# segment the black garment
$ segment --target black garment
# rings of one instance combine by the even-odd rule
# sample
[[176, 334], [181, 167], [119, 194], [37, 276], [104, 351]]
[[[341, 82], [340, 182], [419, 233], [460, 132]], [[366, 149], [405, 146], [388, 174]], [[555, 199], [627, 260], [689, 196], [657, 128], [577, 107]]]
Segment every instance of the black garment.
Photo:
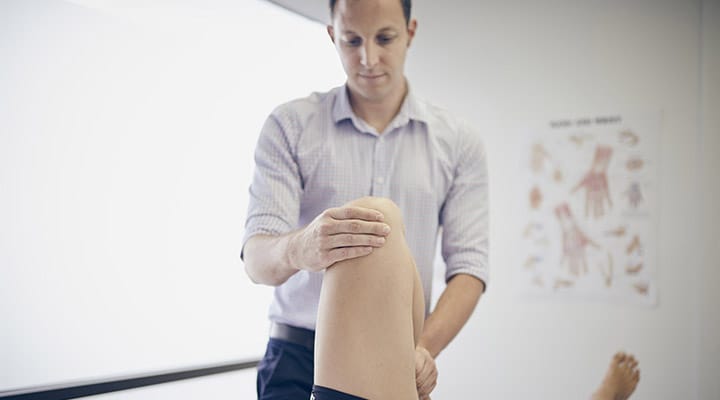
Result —
[[313, 387], [311, 400], [366, 400], [366, 399], [342, 392], [316, 385]]

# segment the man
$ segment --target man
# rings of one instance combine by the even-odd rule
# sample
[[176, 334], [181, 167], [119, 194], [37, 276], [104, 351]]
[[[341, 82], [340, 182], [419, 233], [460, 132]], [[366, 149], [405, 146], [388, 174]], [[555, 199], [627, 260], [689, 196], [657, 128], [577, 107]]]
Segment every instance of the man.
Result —
[[[487, 179], [484, 150], [477, 134], [444, 111], [413, 96], [404, 76], [405, 57], [417, 29], [417, 20], [410, 18], [410, 0], [330, 0], [332, 23], [326, 30], [335, 45], [348, 80], [344, 86], [287, 103], [273, 111], [262, 130], [255, 153], [256, 169], [252, 183], [243, 252], [246, 271], [253, 282], [275, 286], [274, 299], [270, 309], [271, 331], [266, 353], [258, 368], [258, 398], [308, 398], [312, 387], [314, 331], [323, 270], [340, 261], [366, 256], [383, 245], [388, 229], [381, 214], [368, 209], [341, 205], [366, 196], [389, 198], [399, 206], [405, 224], [407, 241], [422, 281], [427, 317], [415, 351], [416, 381], [419, 398], [427, 398], [436, 385], [437, 371], [434, 360], [465, 324], [484, 290], [487, 279]], [[441, 226], [447, 285], [433, 312], [429, 313], [433, 260], [438, 234]]]

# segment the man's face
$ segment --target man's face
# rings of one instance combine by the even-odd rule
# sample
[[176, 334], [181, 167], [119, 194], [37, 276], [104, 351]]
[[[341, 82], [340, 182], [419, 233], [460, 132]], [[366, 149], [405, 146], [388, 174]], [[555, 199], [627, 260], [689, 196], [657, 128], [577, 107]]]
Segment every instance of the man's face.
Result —
[[353, 96], [358, 97], [365, 101], [380, 102], [405, 90], [404, 65], [407, 50], [415, 31], [416, 22], [413, 20], [406, 24], [400, 0], [339, 0], [335, 7], [332, 25], [328, 27], [328, 31], [336, 47], [348, 79], [348, 85]]

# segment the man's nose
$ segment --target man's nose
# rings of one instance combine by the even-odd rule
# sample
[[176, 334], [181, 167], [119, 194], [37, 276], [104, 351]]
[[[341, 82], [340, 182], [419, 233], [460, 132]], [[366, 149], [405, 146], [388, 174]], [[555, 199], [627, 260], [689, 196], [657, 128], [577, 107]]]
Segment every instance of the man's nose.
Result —
[[370, 42], [362, 46], [361, 57], [361, 64], [366, 68], [371, 68], [378, 63], [378, 51], [377, 47], [374, 43]]

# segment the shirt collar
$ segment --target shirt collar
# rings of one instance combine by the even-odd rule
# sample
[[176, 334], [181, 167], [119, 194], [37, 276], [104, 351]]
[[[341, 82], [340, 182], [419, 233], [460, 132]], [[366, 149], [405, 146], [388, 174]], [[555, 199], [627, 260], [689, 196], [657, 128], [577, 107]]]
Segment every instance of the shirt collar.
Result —
[[[414, 94], [410, 85], [408, 83], [408, 90], [400, 110], [391, 123], [391, 126], [396, 127], [407, 124], [411, 120], [416, 120], [422, 122], [427, 123], [426, 111], [425, 106]], [[332, 112], [333, 119], [336, 124], [345, 119], [360, 120], [353, 111], [349, 99], [347, 84], [336, 88], [335, 100]]]

